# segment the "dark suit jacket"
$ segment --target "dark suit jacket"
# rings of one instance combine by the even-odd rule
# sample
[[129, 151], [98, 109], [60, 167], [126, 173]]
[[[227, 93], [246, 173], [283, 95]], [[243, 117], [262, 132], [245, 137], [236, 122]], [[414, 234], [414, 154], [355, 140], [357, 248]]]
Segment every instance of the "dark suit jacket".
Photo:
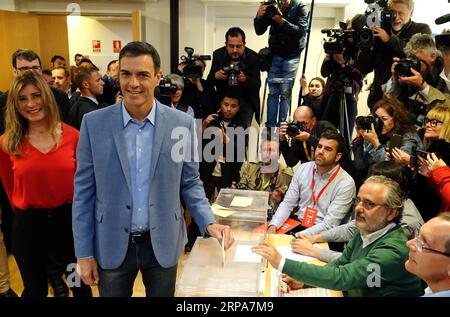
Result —
[[[54, 96], [59, 109], [62, 121], [70, 125], [72, 125], [66, 121], [68, 119], [68, 115], [70, 110], [70, 103], [67, 94], [61, 90], [51, 87]], [[8, 92], [3, 93], [5, 94], [0, 95], [0, 135], [4, 133], [5, 128], [4, 123], [4, 117], [6, 106]]]
[[[240, 65], [244, 74], [246, 75], [247, 79], [245, 83], [239, 83], [238, 88], [240, 89], [241, 99], [241, 107], [250, 106], [254, 110], [256, 119], [259, 124], [260, 118], [260, 105], [259, 90], [261, 85], [259, 65], [258, 62], [258, 54], [254, 51], [246, 47], [244, 54], [240, 61]], [[211, 86], [216, 88], [218, 95], [218, 101], [222, 99], [222, 95], [228, 88], [228, 82], [223, 80], [216, 80], [214, 76], [216, 72], [231, 64], [231, 59], [227, 53], [225, 46], [214, 51], [211, 69], [208, 77], [208, 81]]]
[[77, 101], [73, 106], [71, 109], [69, 116], [73, 126], [79, 130], [80, 130], [82, 119], [85, 114], [89, 112], [94, 111], [100, 108], [100, 106], [95, 103], [91, 100], [90, 99], [83, 96], [80, 96]]

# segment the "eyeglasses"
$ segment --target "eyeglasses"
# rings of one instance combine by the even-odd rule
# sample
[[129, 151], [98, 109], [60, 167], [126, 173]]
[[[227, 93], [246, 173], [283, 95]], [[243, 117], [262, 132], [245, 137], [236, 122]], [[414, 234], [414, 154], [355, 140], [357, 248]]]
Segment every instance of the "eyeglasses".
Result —
[[362, 200], [358, 198], [354, 198], [353, 201], [354, 201], [354, 205], [355, 207], [359, 205], [361, 203], [363, 204], [363, 208], [367, 210], [370, 210], [377, 206], [385, 206], [385, 204], [383, 204], [375, 203], [369, 200], [364, 199]]
[[25, 67], [15, 68], [19, 71], [34, 70], [39, 70], [42, 68], [39, 66], [33, 66], [29, 67], [27, 66], [23, 66]]
[[416, 247], [419, 252], [423, 252], [423, 250], [425, 250], [431, 253], [434, 253], [446, 256], [446, 257], [450, 257], [450, 253], [448, 253], [437, 250], [431, 248], [425, 247], [425, 243], [419, 235], [415, 235], [417, 236], [414, 238]]
[[425, 118], [424, 121], [424, 125], [425, 127], [428, 123], [432, 128], [437, 127], [437, 125], [442, 124], [443, 124], [443, 122], [438, 120], [434, 119]]

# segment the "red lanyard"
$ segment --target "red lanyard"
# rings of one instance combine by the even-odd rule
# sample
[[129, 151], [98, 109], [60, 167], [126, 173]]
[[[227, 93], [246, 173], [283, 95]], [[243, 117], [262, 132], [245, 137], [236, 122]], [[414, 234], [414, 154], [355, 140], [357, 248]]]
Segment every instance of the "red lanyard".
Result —
[[315, 172], [316, 170], [314, 166], [313, 171], [313, 172], [311, 184], [312, 196], [312, 201], [314, 205], [315, 206], [323, 193], [327, 187], [334, 179], [336, 177], [340, 170], [340, 166], [339, 165], [336, 171], [335, 171], [329, 179], [325, 186], [321, 189], [317, 197], [315, 196], [314, 191], [315, 183], [314, 178]]

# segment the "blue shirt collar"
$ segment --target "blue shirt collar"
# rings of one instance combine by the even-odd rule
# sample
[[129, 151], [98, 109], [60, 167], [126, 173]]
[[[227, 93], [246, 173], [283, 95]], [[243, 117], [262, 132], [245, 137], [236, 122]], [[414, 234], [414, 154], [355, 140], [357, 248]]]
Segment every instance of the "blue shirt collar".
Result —
[[[137, 122], [136, 120], [132, 118], [126, 109], [124, 105], [124, 100], [122, 100], [121, 104], [123, 119], [123, 127], [125, 128], [128, 124], [130, 121]], [[144, 120], [144, 124], [147, 121], [154, 126], [155, 124], [156, 111], [155, 108], [157, 107], [157, 103], [156, 99], [154, 99], [153, 106], [150, 112]]]

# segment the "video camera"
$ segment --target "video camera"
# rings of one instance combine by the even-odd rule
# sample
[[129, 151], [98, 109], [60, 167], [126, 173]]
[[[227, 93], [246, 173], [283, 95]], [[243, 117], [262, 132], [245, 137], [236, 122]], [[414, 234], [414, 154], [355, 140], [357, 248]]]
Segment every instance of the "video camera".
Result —
[[308, 129], [305, 123], [299, 122], [297, 121], [287, 122], [288, 126], [286, 132], [287, 135], [292, 138], [296, 136], [301, 132], [308, 132]]
[[323, 44], [324, 50], [326, 54], [337, 54], [342, 53], [346, 45], [346, 39], [353, 39], [354, 47], [361, 48], [372, 48], [374, 40], [373, 33], [369, 28], [363, 28], [359, 31], [355, 30], [346, 30], [343, 28], [335, 28], [333, 29], [322, 29], [321, 33], [327, 34], [328, 38]]
[[264, 15], [264, 18], [268, 20], [272, 20], [272, 16], [273, 17], [278, 14], [278, 12], [277, 8], [279, 7], [278, 5], [278, 1], [276, 0], [270, 0], [263, 2], [262, 5], [267, 5], [266, 11]]
[[187, 54], [186, 56], [181, 56], [181, 60], [185, 63], [185, 66], [183, 70], [183, 75], [187, 78], [201, 78], [203, 75], [203, 71], [202, 66], [196, 64], [195, 62], [198, 60], [203, 61], [207, 60], [211, 60], [211, 56], [209, 55], [202, 55], [194, 56], [194, 49], [190, 47], [185, 47], [184, 49]]
[[368, 17], [366, 22], [368, 27], [380, 27], [387, 31], [390, 30], [392, 22], [395, 20], [397, 14], [395, 10], [389, 10], [388, 5], [388, 0], [364, 0], [365, 3], [368, 4], [368, 8], [366, 10], [365, 15]]
[[411, 56], [409, 57], [400, 59], [398, 63], [395, 66], [395, 73], [399, 76], [403, 76], [408, 77], [413, 76], [413, 73], [411, 72], [411, 68], [415, 69], [416, 71], [420, 72], [421, 66], [421, 61], [415, 56]]
[[356, 117], [355, 123], [357, 128], [367, 131], [371, 131], [372, 129], [371, 125], [374, 124], [375, 132], [376, 130], [377, 135], [380, 135], [382, 131], [384, 124], [382, 119], [375, 114], [370, 114], [367, 116], [360, 116]]
[[231, 86], [237, 86], [238, 84], [238, 75], [239, 75], [241, 71], [241, 67], [237, 64], [233, 64], [233, 63], [228, 66], [223, 67], [224, 74], [228, 76], [228, 85]]
[[173, 84], [169, 78], [161, 78], [161, 79], [158, 86], [159, 92], [158, 96], [165, 96], [165, 97], [169, 96], [177, 91], [178, 88], [177, 85]]

